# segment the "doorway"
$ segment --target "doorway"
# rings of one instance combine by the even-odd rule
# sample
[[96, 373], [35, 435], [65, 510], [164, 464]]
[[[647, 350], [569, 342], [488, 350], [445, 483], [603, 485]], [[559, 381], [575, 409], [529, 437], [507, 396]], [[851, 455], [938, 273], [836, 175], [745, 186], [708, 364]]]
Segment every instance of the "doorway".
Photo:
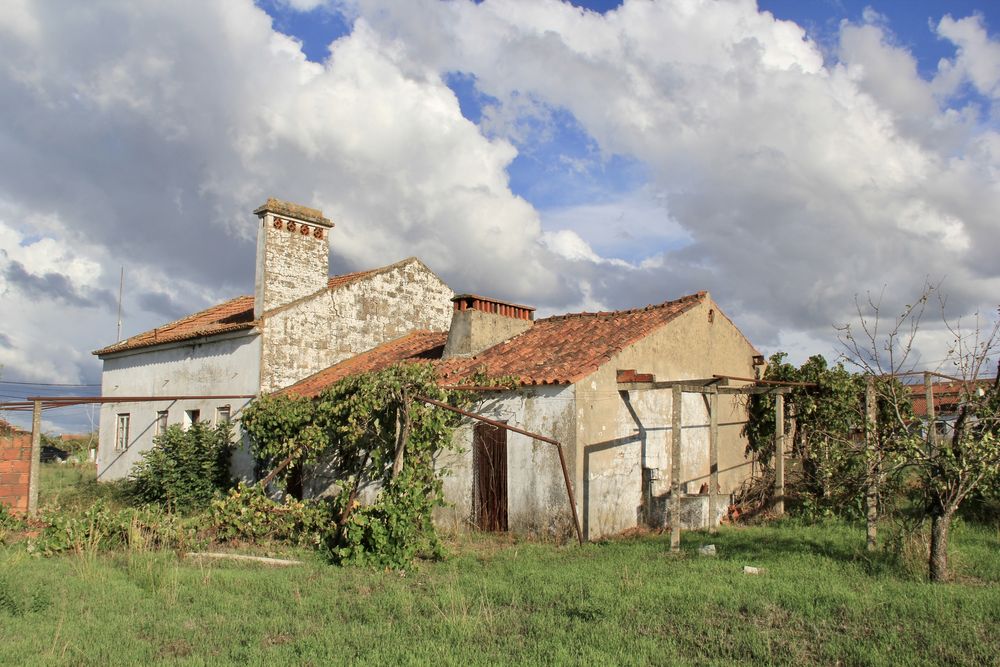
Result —
[[507, 480], [507, 431], [490, 424], [479, 423], [474, 427], [473, 450], [473, 510], [476, 523], [480, 530], [495, 532], [508, 531]]

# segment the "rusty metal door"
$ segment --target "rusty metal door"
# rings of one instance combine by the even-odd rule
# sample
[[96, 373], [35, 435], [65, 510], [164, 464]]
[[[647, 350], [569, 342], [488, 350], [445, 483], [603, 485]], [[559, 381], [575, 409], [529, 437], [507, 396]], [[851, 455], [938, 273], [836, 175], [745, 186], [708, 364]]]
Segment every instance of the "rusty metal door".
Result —
[[507, 482], [507, 431], [485, 423], [479, 423], [474, 427], [473, 466], [474, 471], [473, 490], [473, 506], [476, 522], [479, 528], [486, 531], [508, 531]]

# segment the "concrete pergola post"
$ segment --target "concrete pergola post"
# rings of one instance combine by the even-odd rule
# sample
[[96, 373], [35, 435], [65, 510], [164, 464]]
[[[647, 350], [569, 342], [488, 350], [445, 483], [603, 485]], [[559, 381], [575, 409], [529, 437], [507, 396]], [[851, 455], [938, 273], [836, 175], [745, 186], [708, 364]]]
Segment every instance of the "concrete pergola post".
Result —
[[784, 459], [785, 443], [784, 412], [784, 394], [778, 391], [775, 395], [775, 446], [774, 463], [775, 471], [774, 494], [774, 511], [777, 516], [783, 516], [785, 509], [784, 505], [785, 491]]
[[709, 455], [710, 469], [708, 517], [709, 521], [709, 530], [713, 533], [718, 532], [716, 523], [719, 488], [718, 451], [719, 426], [718, 421], [719, 395], [717, 387], [713, 385], [710, 390], [709, 399], [710, 420], [709, 429]]
[[672, 388], [671, 452], [671, 499], [670, 512], [671, 534], [670, 543], [672, 552], [680, 551], [681, 495], [681, 469], [682, 387], [675, 384]]
[[38, 508], [38, 483], [41, 448], [41, 401], [36, 399], [33, 403], [32, 424], [31, 457], [29, 473], [28, 506], [28, 516], [32, 518], [36, 517]]
[[933, 396], [933, 380], [931, 372], [925, 372], [924, 375], [927, 427], [927, 452], [929, 456], [933, 455], [937, 444], [936, 413]]

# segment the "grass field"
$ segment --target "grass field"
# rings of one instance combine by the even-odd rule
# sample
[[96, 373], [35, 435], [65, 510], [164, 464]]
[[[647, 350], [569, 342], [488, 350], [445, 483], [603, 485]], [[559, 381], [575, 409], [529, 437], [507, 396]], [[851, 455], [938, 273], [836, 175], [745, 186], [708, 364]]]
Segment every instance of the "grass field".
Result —
[[[666, 536], [648, 536], [575, 547], [470, 537], [451, 544], [452, 556], [443, 562], [421, 563], [405, 574], [329, 566], [308, 552], [290, 552], [306, 561], [305, 566], [280, 569], [230, 563], [198, 563], [163, 552], [34, 558], [17, 545], [0, 548], [0, 664], [130, 664], [162, 661], [185, 664], [337, 664], [357, 662], [419, 664], [575, 663], [598, 664], [927, 664], [1000, 665], [1000, 541], [996, 530], [960, 524], [955, 530], [953, 556], [957, 582], [934, 586], [893, 561], [863, 556], [863, 530], [842, 524], [803, 526], [787, 523], [766, 527], [725, 529], [717, 535], [686, 533], [681, 555], [670, 555]], [[698, 557], [696, 547], [709, 541], [717, 545], [718, 557]], [[766, 568], [760, 576], [742, 574], [744, 564]]]

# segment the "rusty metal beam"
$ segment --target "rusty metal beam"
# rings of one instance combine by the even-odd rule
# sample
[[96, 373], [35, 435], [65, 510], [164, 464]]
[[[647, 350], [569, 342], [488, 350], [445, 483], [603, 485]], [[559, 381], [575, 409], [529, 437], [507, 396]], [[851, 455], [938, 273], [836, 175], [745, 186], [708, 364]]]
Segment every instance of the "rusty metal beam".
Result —
[[43, 410], [80, 405], [121, 403], [196, 400], [245, 399], [255, 398], [257, 395], [197, 395], [193, 396], [167, 396], [157, 397], [143, 396], [105, 397], [64, 397], [42, 396], [30, 397], [23, 401], [16, 401], [0, 402], [0, 409], [15, 411], [22, 411], [33, 410], [36, 402], [40, 403]]
[[45, 403], [59, 404], [66, 403], [106, 403], [129, 402], [144, 402], [190, 400], [227, 399], [255, 398], [257, 395], [194, 395], [172, 396], [156, 396], [86, 397], [79, 396], [67, 397], [40, 396], [28, 397], [26, 401], [41, 401]]
[[415, 396], [416, 399], [426, 403], [491, 425], [495, 427], [514, 432], [556, 446], [562, 471], [579, 544], [583, 545], [582, 529], [579, 519], [573, 490], [565, 460], [562, 444], [557, 440], [494, 420], [479, 414], [458, 408], [437, 400], [422, 396]]

